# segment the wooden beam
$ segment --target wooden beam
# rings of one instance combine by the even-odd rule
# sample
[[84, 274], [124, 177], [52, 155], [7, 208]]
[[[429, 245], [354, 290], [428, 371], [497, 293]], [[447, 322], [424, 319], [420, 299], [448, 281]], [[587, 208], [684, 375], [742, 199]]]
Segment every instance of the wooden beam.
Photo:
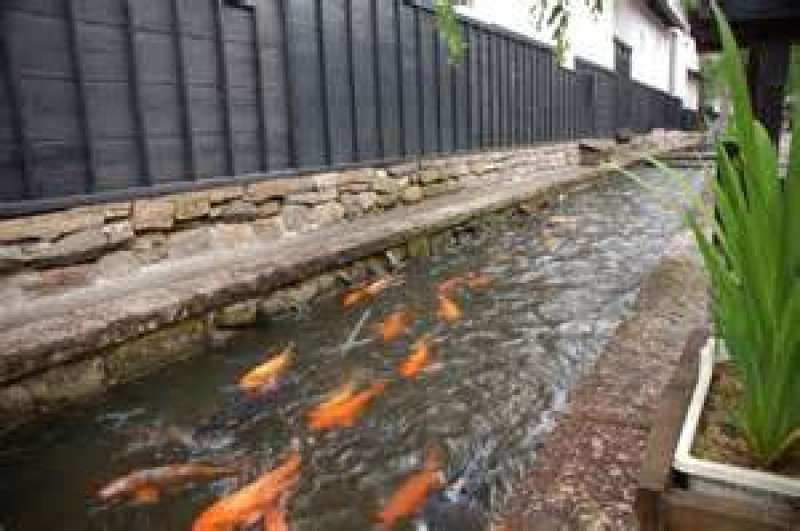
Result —
[[789, 531], [797, 528], [798, 521], [796, 512], [776, 504], [756, 503], [736, 498], [715, 496], [679, 489], [672, 489], [663, 496], [663, 530], [668, 531], [692, 531], [696, 530], [715, 531]]
[[641, 531], [660, 531], [660, 498], [669, 487], [672, 479], [672, 466], [674, 455], [688, 406], [696, 384], [699, 353], [710, 334], [704, 329], [696, 329], [689, 335], [681, 358], [672, 379], [663, 392], [657, 409], [653, 417], [654, 421], [649, 435], [638, 483], [635, 506]]
[[784, 89], [787, 79], [791, 46], [789, 41], [777, 40], [771, 40], [752, 44], [750, 50], [748, 69], [748, 82], [752, 104], [756, 116], [767, 129], [773, 144], [778, 145], [783, 121], [783, 107], [785, 99]]

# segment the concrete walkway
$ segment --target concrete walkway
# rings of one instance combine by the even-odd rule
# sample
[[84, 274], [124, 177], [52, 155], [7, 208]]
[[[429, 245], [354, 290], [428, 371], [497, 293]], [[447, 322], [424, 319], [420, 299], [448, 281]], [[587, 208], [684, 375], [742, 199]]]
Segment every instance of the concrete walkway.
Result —
[[678, 362], [687, 337], [692, 329], [707, 324], [708, 287], [689, 234], [684, 234], [674, 240], [661, 264], [645, 281], [639, 294], [633, 315], [619, 327], [594, 368], [572, 393], [567, 408], [537, 457], [537, 466], [516, 492], [502, 529], [509, 531], [609, 530], [620, 531], [637, 529], [633, 505], [639, 471], [654, 407]]

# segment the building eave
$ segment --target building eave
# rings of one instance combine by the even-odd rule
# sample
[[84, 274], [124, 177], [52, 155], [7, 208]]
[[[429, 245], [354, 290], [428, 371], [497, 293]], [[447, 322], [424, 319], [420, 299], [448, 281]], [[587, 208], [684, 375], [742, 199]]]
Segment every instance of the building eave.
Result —
[[680, 8], [674, 4], [674, 0], [647, 0], [647, 4], [650, 9], [666, 26], [684, 29], [688, 26], [687, 25]]

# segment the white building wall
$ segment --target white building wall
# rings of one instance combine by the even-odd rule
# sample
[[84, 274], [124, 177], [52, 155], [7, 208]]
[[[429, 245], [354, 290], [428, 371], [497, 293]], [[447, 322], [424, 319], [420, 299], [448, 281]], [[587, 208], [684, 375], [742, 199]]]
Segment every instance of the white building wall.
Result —
[[[582, 1], [576, 1], [571, 8], [571, 19], [568, 37], [570, 47], [566, 54], [564, 66], [573, 69], [576, 56], [610, 69], [614, 68], [613, 25], [613, 1], [609, 3], [601, 14], [594, 15]], [[531, 12], [531, 7], [540, 0], [473, 0], [471, 7], [461, 6], [457, 8], [459, 12], [487, 23], [499, 25], [525, 35], [550, 46], [555, 46], [552, 36], [553, 30], [544, 23], [540, 29], [537, 23], [537, 15]]]
[[632, 78], [647, 85], [668, 92], [670, 91], [670, 58], [673, 33], [647, 8], [642, 0], [615, 0], [614, 22], [616, 38], [632, 48], [631, 69]]
[[[602, 12], [598, 14], [592, 13], [583, 1], [574, 2], [568, 36], [570, 43], [570, 53], [582, 59], [587, 60], [610, 70], [614, 70], [615, 64], [614, 35], [614, 1], [609, 1]], [[552, 30], [548, 30], [548, 34], [552, 34]]]
[[688, 87], [686, 95], [683, 99], [684, 107], [685, 108], [697, 111], [700, 105], [700, 81], [696, 78], [690, 78], [688, 82]]
[[[689, 82], [688, 69], [699, 70], [699, 62], [693, 40], [683, 31], [669, 28], [647, 7], [644, 0], [607, 0], [602, 13], [593, 15], [583, 0], [573, 0], [571, 7], [570, 27], [568, 37], [570, 48], [565, 58], [565, 67], [574, 68], [574, 58], [578, 57], [609, 69], [614, 69], [615, 47], [614, 40], [618, 39], [632, 48], [631, 74], [633, 79], [681, 98], [686, 108], [696, 108], [697, 90]], [[537, 28], [537, 21], [530, 8], [535, 4], [539, 4], [540, 0], [472, 0], [472, 6], [458, 6], [459, 12], [487, 23], [499, 25], [528, 36], [542, 43], [553, 45], [552, 28], [548, 27]]]
[[692, 79], [690, 72], [699, 72], [699, 60], [694, 41], [691, 37], [680, 31], [673, 31], [674, 41], [675, 61], [673, 95], [681, 99], [685, 108], [696, 110], [698, 106], [699, 90], [699, 86], [696, 80]]

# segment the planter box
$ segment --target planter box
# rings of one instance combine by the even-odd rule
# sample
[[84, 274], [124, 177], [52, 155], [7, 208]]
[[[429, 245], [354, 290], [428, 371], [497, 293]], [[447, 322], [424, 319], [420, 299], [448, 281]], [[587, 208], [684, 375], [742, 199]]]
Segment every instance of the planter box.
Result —
[[674, 469], [687, 475], [689, 489], [694, 491], [717, 494], [770, 504], [778, 503], [787, 505], [800, 503], [800, 480], [766, 472], [721, 463], [691, 456], [692, 446], [699, 427], [704, 406], [709, 392], [716, 363], [728, 359], [718, 341], [711, 337], [700, 351], [698, 377], [694, 392], [690, 402], [675, 454]]
[[796, 482], [779, 476], [694, 458], [689, 453], [711, 379], [713, 364], [713, 343], [708, 342], [708, 331], [698, 330], [691, 334], [673, 378], [665, 390], [653, 421], [637, 490], [636, 508], [641, 531], [718, 531], [722, 530], [769, 531], [800, 529], [800, 504], [786, 503], [790, 499], [796, 500]]

